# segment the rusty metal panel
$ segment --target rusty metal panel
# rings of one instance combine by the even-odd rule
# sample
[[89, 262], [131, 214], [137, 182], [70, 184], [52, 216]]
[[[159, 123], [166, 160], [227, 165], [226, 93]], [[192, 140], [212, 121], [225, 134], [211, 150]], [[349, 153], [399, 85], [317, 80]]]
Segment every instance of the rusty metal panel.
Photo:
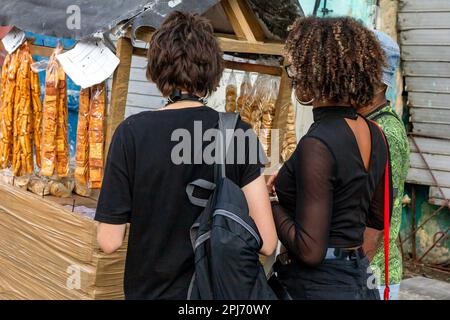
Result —
[[450, 28], [450, 11], [446, 12], [417, 12], [399, 13], [398, 22], [400, 30], [419, 29], [441, 29]]
[[428, 11], [439, 11], [446, 10], [450, 11], [450, 1], [446, 0], [399, 0], [399, 11], [402, 12], [417, 11], [421, 12]]

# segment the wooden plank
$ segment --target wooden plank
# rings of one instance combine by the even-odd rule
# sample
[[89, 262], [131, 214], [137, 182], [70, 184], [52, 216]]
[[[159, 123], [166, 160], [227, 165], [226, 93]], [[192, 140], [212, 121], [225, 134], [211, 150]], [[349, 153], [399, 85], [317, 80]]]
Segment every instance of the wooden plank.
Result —
[[117, 42], [117, 56], [120, 60], [120, 63], [113, 76], [113, 82], [111, 90], [112, 93], [110, 106], [107, 119], [105, 153], [106, 156], [109, 150], [109, 146], [111, 142], [114, 133], [119, 124], [123, 121], [125, 114], [126, 104], [129, 84], [133, 47], [130, 39], [122, 37]]
[[227, 38], [219, 37], [217, 39], [221, 47], [224, 52], [237, 53], [246, 53], [261, 54], [272, 55], [283, 56], [284, 44], [283, 42], [278, 42], [252, 43]]
[[[415, 141], [417, 145], [421, 152], [438, 155], [445, 155], [450, 156], [450, 140], [444, 139], [440, 139], [420, 137], [415, 137]], [[410, 139], [410, 147], [412, 152], [419, 152], [415, 145]]]
[[426, 164], [419, 153], [411, 153], [410, 158], [410, 167], [415, 168], [423, 169], [427, 169], [427, 164], [432, 170], [445, 171], [450, 172], [450, 156], [442, 155], [438, 155], [423, 153], [422, 154], [425, 159]]
[[446, 62], [450, 62], [450, 46], [436, 46], [422, 45], [418, 46], [414, 45], [403, 45], [402, 48], [402, 60], [407, 61], [425, 61]]
[[247, 63], [238, 62], [225, 60], [224, 64], [226, 68], [231, 69], [252, 72], [254, 72], [276, 76], [281, 76], [282, 72], [282, 68], [280, 67], [264, 65]]
[[446, 124], [450, 124], [450, 107], [447, 109], [442, 109], [432, 108], [434, 109], [426, 108], [419, 108], [415, 107], [410, 109], [411, 117], [411, 121], [414, 123], [427, 123]]
[[400, 41], [402, 45], [436, 45], [440, 46], [445, 45], [450, 45], [450, 33], [448, 29], [436, 29], [432, 30], [424, 29], [415, 29], [411, 30], [405, 30], [400, 33]]
[[255, 14], [246, 1], [247, 0], [223, 0], [221, 4], [238, 39], [244, 40], [244, 39], [251, 43], [259, 42], [265, 40], [265, 35], [263, 30]]
[[[216, 38], [223, 52], [237, 53], [244, 53], [261, 54], [283, 56], [284, 42], [280, 41], [276, 41], [260, 42], [252, 43], [245, 41], [240, 40], [218, 34]], [[136, 34], [136, 39], [147, 42], [151, 39], [152, 33], [142, 32], [138, 31]], [[139, 55], [142, 56], [144, 55], [142, 50], [138, 50]]]
[[450, 108], [450, 94], [432, 93], [423, 92], [419, 92], [410, 91], [408, 94], [408, 105], [412, 107], [412, 106], [432, 108]]
[[162, 96], [155, 84], [148, 81], [145, 82], [139, 81], [130, 80], [129, 91], [128, 95], [129, 94], [138, 94], [152, 96], [156, 96], [160, 97]]
[[[55, 49], [50, 47], [41, 46], [30, 44], [30, 50], [32, 55], [34, 55], [44, 57], [50, 57], [53, 53]], [[63, 52], [66, 52], [66, 50], [63, 50]]]
[[399, 0], [399, 12], [406, 12], [417, 11], [421, 12], [428, 11], [450, 11], [450, 1], [444, 0], [446, 1], [438, 0]]
[[450, 78], [446, 78], [424, 77], [406, 77], [406, 82], [405, 90], [410, 91], [419, 92], [442, 93], [450, 94]]
[[[408, 173], [407, 182], [410, 183], [431, 186], [436, 186], [429, 171], [424, 169], [410, 168]], [[433, 171], [439, 185], [445, 187], [450, 188], [450, 172], [440, 171]]]
[[450, 188], [446, 188], [440, 187], [442, 188], [434, 187], [430, 187], [429, 194], [429, 198], [428, 202], [434, 205], [441, 206], [445, 205], [449, 206], [450, 194]]
[[149, 109], [156, 109], [164, 105], [166, 101], [163, 97], [159, 96], [153, 96], [142, 94], [133, 94], [129, 93], [128, 96], [127, 102], [127, 106], [139, 107]]
[[430, 137], [441, 138], [450, 139], [450, 125], [439, 124], [425, 123], [414, 123], [413, 126], [413, 132], [420, 135]]
[[434, 62], [412, 61], [406, 61], [403, 65], [403, 74], [406, 76], [418, 76], [439, 77], [450, 77], [450, 62]]
[[439, 199], [450, 199], [450, 188], [441, 188], [443, 193], [443, 196], [442, 194], [439, 189], [440, 188], [435, 187], [431, 187], [429, 193], [429, 197]]
[[450, 29], [450, 11], [444, 12], [418, 12], [398, 13], [398, 23], [400, 30], [421, 29]]
[[234, 32], [237, 39], [244, 40], [246, 39], [246, 36], [242, 27], [240, 24], [238, 19], [231, 6], [229, 1], [226, 0], [221, 2], [221, 5], [226, 16], [233, 29]]

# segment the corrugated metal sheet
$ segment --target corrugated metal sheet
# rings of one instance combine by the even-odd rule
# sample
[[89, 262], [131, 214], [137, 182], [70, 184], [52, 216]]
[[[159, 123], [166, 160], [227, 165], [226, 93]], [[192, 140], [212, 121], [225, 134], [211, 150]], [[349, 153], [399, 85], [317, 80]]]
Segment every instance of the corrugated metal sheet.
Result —
[[[398, 22], [401, 33], [400, 38], [402, 49], [403, 70], [405, 78], [406, 89], [408, 93], [408, 104], [410, 108], [411, 120], [413, 127], [412, 132], [420, 136], [415, 137], [418, 149], [411, 142], [411, 166], [408, 177], [408, 182], [432, 186], [430, 190], [430, 195], [435, 204], [439, 204], [443, 198], [450, 198], [450, 1], [434, 0], [400, 0], [399, 5], [399, 13]], [[445, 191], [443, 196], [439, 191], [430, 172], [427, 167], [431, 168], [432, 172], [438, 183]]]

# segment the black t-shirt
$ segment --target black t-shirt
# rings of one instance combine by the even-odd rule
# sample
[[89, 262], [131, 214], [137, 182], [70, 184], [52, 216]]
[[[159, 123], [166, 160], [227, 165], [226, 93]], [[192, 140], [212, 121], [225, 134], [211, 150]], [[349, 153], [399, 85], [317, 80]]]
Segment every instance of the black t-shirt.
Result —
[[[185, 299], [194, 268], [194, 257], [189, 235], [190, 228], [203, 209], [191, 204], [186, 193], [187, 184], [197, 179], [213, 180], [214, 172], [212, 164], [205, 164], [201, 156], [211, 141], [202, 142], [202, 136], [208, 129], [217, 128], [218, 112], [208, 107], [195, 107], [191, 108], [144, 112], [126, 119], [116, 130], [109, 151], [103, 184], [98, 204], [95, 220], [110, 224], [120, 224], [131, 223], [125, 270], [124, 288], [126, 299]], [[247, 144], [244, 148], [246, 161], [242, 164], [226, 164], [227, 177], [242, 187], [253, 181], [261, 175], [263, 166], [259, 157], [257, 161], [249, 161], [250, 148]], [[189, 148], [180, 151], [180, 141], [188, 142], [191, 147], [190, 164], [186, 157]], [[237, 128], [245, 130], [251, 129], [247, 124], [239, 120]], [[185, 163], [180, 164], [178, 155], [182, 155]]]

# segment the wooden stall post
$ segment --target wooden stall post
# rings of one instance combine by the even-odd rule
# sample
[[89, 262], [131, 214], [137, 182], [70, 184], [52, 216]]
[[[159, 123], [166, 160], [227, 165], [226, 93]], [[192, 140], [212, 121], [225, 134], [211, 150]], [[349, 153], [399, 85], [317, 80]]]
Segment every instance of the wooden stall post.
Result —
[[120, 123], [124, 120], [128, 91], [129, 82], [132, 59], [133, 51], [133, 46], [129, 38], [121, 37], [117, 43], [117, 57], [120, 59], [120, 63], [113, 76], [113, 81], [111, 89], [111, 99], [108, 111], [106, 130], [105, 153], [106, 157], [108, 155], [109, 147], [114, 133]]

